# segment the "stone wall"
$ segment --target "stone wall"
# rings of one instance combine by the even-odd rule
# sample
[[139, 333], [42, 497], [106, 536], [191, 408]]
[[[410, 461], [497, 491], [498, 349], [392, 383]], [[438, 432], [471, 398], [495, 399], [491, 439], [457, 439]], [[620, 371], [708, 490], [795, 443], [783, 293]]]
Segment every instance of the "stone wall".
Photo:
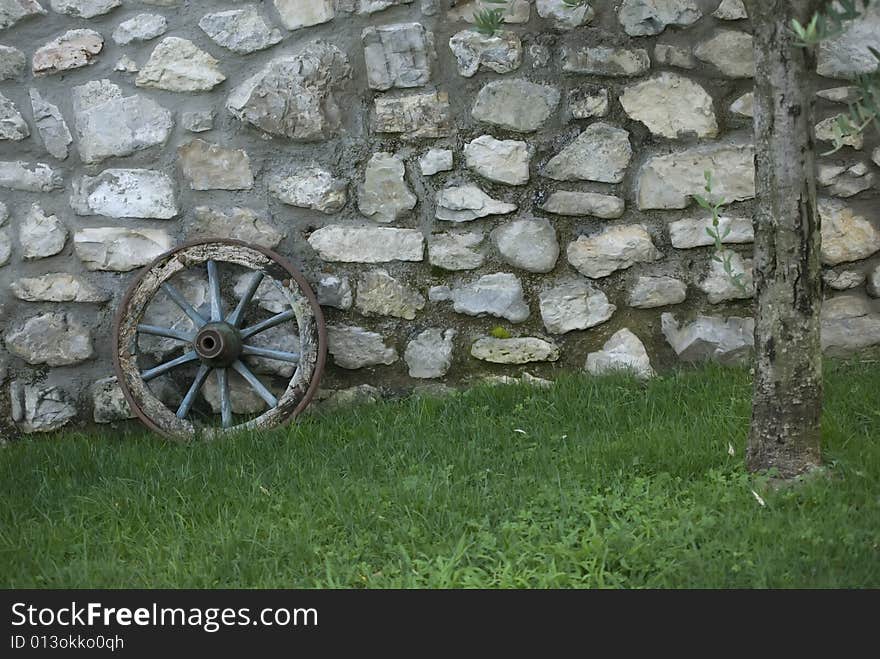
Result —
[[[488, 38], [471, 27], [474, 3], [445, 0], [270, 0], [261, 3], [155, 0], [0, 0], [0, 293], [4, 372], [4, 427], [30, 432], [54, 429], [72, 421], [112, 421], [129, 415], [113, 379], [109, 347], [112, 316], [139, 266], [175, 244], [201, 236], [230, 236], [278, 249], [312, 280], [327, 314], [331, 357], [324, 386], [335, 390], [366, 383], [396, 392], [433, 382], [453, 385], [483, 375], [550, 378], [560, 369], [604, 370], [624, 362], [645, 376], [681, 361], [735, 361], [748, 354], [751, 342], [749, 253], [754, 189], [750, 118], [753, 63], [749, 23], [739, 0], [725, 0], [713, 16], [702, 16], [694, 0], [592, 2], [573, 9], [559, 0], [512, 0], [504, 30]], [[820, 162], [826, 296], [823, 338], [828, 352], [841, 355], [880, 343], [880, 147], [874, 131]], [[830, 138], [833, 120], [853, 94], [847, 79], [874, 66], [866, 46], [880, 46], [880, 7], [819, 52], [819, 140]], [[704, 170], [714, 172], [716, 194], [730, 202], [721, 225], [734, 267], [744, 272], [745, 291], [732, 284], [713, 257], [707, 214], [692, 201], [702, 191]], [[188, 294], [204, 301], [197, 282]]]

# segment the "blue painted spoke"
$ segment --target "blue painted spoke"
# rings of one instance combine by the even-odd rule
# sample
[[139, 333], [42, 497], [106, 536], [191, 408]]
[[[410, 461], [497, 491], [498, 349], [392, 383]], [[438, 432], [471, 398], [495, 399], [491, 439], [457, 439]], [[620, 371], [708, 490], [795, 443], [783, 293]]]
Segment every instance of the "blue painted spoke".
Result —
[[177, 340], [185, 342], [191, 342], [195, 339], [195, 334], [184, 332], [171, 328], [167, 328], [146, 324], [139, 324], [137, 330], [139, 333], [163, 337]]
[[149, 381], [169, 371], [178, 366], [194, 361], [198, 358], [194, 350], [185, 353], [181, 356], [155, 367], [142, 372], [141, 377], [145, 382]]
[[207, 261], [207, 267], [209, 288], [211, 308], [211, 320], [215, 322], [221, 321], [223, 316], [222, 311], [222, 304], [220, 288], [220, 281], [217, 264], [212, 260]]
[[248, 281], [245, 291], [240, 300], [235, 310], [227, 317], [226, 321], [234, 327], [239, 328], [244, 318], [244, 314], [248, 306], [251, 302], [264, 276], [263, 271], [255, 271]]
[[232, 413], [228, 379], [228, 372], [226, 368], [216, 370], [221, 409], [221, 414], [222, 426], [226, 428], [230, 427], [232, 423]]
[[195, 400], [196, 396], [210, 373], [210, 368], [204, 365], [201, 365], [190, 388], [181, 403], [176, 413], [177, 418], [183, 419], [187, 416]]
[[242, 354], [256, 356], [274, 360], [295, 363], [299, 363], [299, 354], [295, 353], [253, 346], [244, 345], [242, 348]]
[[289, 320], [295, 319], [295, 313], [291, 310], [287, 310], [240, 331], [242, 340], [243, 340], [269, 329]]
[[267, 403], [270, 408], [276, 407], [278, 402], [277, 399], [244, 364], [240, 360], [236, 360], [231, 367], [242, 376], [263, 400]]
[[188, 303], [180, 292], [173, 286], [167, 282], [162, 285], [162, 289], [195, 324], [198, 328], [209, 322]]

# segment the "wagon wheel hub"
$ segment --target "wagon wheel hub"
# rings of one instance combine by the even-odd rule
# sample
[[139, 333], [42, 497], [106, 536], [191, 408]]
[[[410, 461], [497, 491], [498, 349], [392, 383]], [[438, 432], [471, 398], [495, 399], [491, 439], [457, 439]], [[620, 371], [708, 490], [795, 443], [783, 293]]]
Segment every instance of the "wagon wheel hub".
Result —
[[240, 332], [227, 322], [215, 322], [204, 325], [196, 336], [192, 346], [203, 364], [216, 368], [228, 367], [234, 363], [240, 356], [242, 352], [242, 341]]

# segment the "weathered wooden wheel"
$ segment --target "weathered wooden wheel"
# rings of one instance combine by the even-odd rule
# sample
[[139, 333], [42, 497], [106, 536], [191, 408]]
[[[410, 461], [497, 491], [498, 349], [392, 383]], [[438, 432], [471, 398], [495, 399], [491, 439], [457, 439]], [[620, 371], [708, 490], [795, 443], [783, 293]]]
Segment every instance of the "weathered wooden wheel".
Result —
[[115, 320], [113, 357], [118, 381], [133, 412], [151, 429], [176, 440], [201, 435], [211, 436], [241, 429], [268, 429], [292, 419], [307, 406], [318, 386], [326, 358], [326, 333], [322, 313], [313, 292], [301, 274], [280, 256], [267, 249], [228, 239], [186, 244], [159, 256], [138, 276], [125, 295]]

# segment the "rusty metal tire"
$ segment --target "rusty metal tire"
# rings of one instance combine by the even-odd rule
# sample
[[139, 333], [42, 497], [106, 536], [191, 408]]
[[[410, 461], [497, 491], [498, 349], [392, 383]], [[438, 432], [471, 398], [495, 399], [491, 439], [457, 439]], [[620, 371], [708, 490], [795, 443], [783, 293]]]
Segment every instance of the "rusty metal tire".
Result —
[[[265, 429], [279, 426], [295, 418], [309, 403], [317, 390], [326, 360], [327, 336], [322, 311], [313, 292], [301, 273], [282, 257], [271, 250], [239, 241], [218, 239], [184, 244], [159, 256], [141, 272], [126, 292], [114, 321], [113, 336], [113, 361], [119, 385], [132, 411], [148, 428], [169, 438], [183, 440], [199, 436], [212, 437], [235, 431]], [[171, 372], [175, 367], [189, 363], [200, 366], [194, 380], [176, 412], [161, 401], [147, 386], [147, 378], [156, 378]], [[182, 303], [171, 296], [179, 294], [169, 281], [175, 274], [206, 264], [211, 307], [208, 319], [181, 297]], [[271, 361], [275, 356], [265, 356], [266, 352], [281, 356], [279, 360], [297, 364], [285, 391], [276, 398], [243, 362], [251, 354]], [[194, 331], [188, 333], [141, 323], [144, 313], [153, 299], [161, 290], [193, 320]], [[232, 407], [228, 376], [233, 369], [263, 398], [268, 410], [242, 423], [231, 425]], [[138, 364], [138, 337], [144, 333], [179, 341], [185, 352], [181, 357], [143, 371]], [[241, 327], [257, 290], [267, 276], [273, 281], [289, 308], [251, 326]], [[209, 375], [214, 372], [218, 394], [221, 401], [221, 427], [198, 425], [188, 419], [195, 401]], [[269, 329], [296, 322], [300, 353], [276, 351], [247, 345], [247, 339]], [[223, 312], [220, 267], [225, 262], [252, 271], [234, 311]], [[185, 358], [185, 362], [167, 367], [170, 363]]]

